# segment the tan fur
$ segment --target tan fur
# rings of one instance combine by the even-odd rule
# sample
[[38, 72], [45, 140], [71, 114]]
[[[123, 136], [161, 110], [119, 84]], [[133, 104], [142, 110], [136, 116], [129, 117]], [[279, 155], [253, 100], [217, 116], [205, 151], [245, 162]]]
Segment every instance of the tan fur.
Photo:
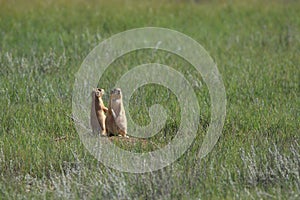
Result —
[[124, 137], [129, 137], [125, 134], [127, 134], [127, 121], [125, 112], [122, 100], [122, 93], [120, 88], [116, 88], [112, 90], [110, 94], [110, 98], [108, 110], [105, 123], [108, 135], [112, 134], [112, 135], [116, 134], [120, 135]]
[[105, 107], [103, 102], [102, 97], [104, 94], [104, 90], [100, 88], [95, 88], [97, 89], [93, 89], [92, 94], [92, 99], [91, 118], [91, 125], [94, 133], [95, 132], [102, 134], [100, 135], [106, 136], [106, 132], [105, 121], [106, 117], [104, 113], [107, 112], [108, 109]]

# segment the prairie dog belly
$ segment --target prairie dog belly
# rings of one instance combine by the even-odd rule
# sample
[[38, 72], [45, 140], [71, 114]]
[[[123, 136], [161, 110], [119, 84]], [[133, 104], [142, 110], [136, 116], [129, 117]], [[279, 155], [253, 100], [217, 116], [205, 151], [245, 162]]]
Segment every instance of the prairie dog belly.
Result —
[[111, 91], [107, 117], [105, 125], [106, 123], [107, 132], [110, 134], [117, 134], [123, 136], [123, 137], [129, 137], [127, 136], [126, 136], [127, 130], [127, 121], [124, 108], [123, 106], [121, 89], [120, 88], [116, 88]]

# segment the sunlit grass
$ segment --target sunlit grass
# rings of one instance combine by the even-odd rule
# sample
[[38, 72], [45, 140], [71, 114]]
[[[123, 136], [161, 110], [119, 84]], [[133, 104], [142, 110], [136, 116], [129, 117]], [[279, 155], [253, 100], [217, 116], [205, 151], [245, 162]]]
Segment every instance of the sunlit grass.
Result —
[[[72, 1], [61, 0], [57, 1], [0, 1], [0, 109], [0, 197], [6, 199], [56, 198], [148, 199], [234, 199], [267, 198], [298, 199], [300, 194], [299, 155], [300, 104], [299, 95], [300, 31], [299, 2], [295, 1], [199, 1], [151, 1], [141, 3], [137, 1]], [[217, 64], [225, 85], [227, 98], [227, 114], [222, 136], [211, 153], [201, 161], [195, 159], [210, 120], [210, 102], [208, 90], [200, 75], [194, 73], [193, 68], [183, 60], [165, 52], [140, 51], [128, 54], [114, 62], [106, 72], [98, 84], [107, 90], [111, 89], [118, 78], [128, 70], [143, 63], [158, 62], [168, 65], [183, 73], [188, 81], [192, 84], [199, 101], [200, 109], [200, 118], [198, 136], [188, 151], [175, 163], [157, 172], [141, 174], [122, 173], [106, 167], [93, 158], [82, 144], [74, 127], [71, 111], [72, 94], [74, 75], [89, 52], [100, 42], [114, 34], [125, 30], [145, 26], [156, 26], [174, 29], [190, 36], [203, 45]], [[165, 107], [169, 117], [163, 130], [151, 139], [134, 143], [114, 140], [119, 147], [137, 152], [151, 151], [167, 144], [175, 134], [180, 122], [180, 109], [176, 97], [167, 89], [159, 86], [148, 85], [136, 91], [131, 99], [129, 112], [138, 124], [145, 125], [149, 122], [148, 107], [155, 103], [159, 103]], [[107, 103], [108, 97], [103, 99]]]

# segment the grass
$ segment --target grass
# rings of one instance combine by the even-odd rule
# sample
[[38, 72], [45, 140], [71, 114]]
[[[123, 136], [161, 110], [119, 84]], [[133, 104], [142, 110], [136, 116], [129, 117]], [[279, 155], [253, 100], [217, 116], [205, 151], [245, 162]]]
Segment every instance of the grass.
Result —
[[[300, 20], [299, 15], [300, 3], [296, 1], [201, 1], [197, 4], [190, 1], [158, 1], [154, 0], [144, 3], [132, 0], [128, 1], [113, 0], [108, 2], [59, 0], [55, 1], [2, 1], [0, 5], [0, 106], [0, 194], [1, 199], [71, 199], [248, 199], [298, 199], [300, 195], [300, 133], [299, 67], [300, 59]], [[145, 26], [155, 26], [173, 29], [189, 35], [205, 47], [217, 64], [225, 85], [227, 98], [227, 114], [222, 136], [210, 154], [199, 162], [194, 159], [198, 151], [210, 119], [210, 102], [208, 90], [203, 81], [184, 60], [160, 51], [154, 54], [147, 50], [128, 54], [114, 62], [100, 81], [104, 88], [111, 88], [119, 77], [129, 69], [139, 64], [156, 61], [170, 66], [182, 72], [191, 83], [197, 83], [198, 87], [194, 87], [201, 108], [198, 136], [188, 151], [178, 161], [163, 169], [152, 173], [138, 174], [123, 173], [106, 167], [89, 154], [81, 142], [76, 131], [71, 116], [71, 105], [74, 76], [87, 54], [100, 42], [114, 34], [130, 29]], [[166, 144], [174, 136], [180, 122], [178, 104], [174, 95], [164, 88], [152, 84], [139, 89], [132, 97], [129, 111], [137, 123], [144, 125], [150, 121], [146, 107], [158, 102], [165, 107], [169, 117], [163, 130], [148, 141], [148, 146], [141, 143], [129, 144], [125, 141], [114, 141], [120, 147], [138, 152], [152, 150]], [[153, 99], [154, 93], [159, 98]]]

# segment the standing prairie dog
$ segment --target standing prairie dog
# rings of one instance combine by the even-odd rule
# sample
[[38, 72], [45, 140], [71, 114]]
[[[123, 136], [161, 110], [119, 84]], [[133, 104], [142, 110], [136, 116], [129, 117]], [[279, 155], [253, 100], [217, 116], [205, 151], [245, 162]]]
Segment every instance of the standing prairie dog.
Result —
[[98, 88], [92, 90], [92, 100], [91, 119], [91, 125], [94, 133], [95, 131], [103, 136], [106, 136], [106, 132], [105, 121], [106, 117], [104, 113], [106, 113], [108, 109], [104, 105], [102, 98], [102, 97], [104, 94], [104, 89]]
[[110, 96], [109, 104], [105, 124], [106, 124], [106, 128], [108, 135], [112, 134], [113, 135], [117, 133], [119, 135], [125, 137], [129, 137], [125, 134], [127, 134], [127, 121], [123, 104], [122, 99], [122, 93], [120, 88], [116, 88], [111, 91]]

